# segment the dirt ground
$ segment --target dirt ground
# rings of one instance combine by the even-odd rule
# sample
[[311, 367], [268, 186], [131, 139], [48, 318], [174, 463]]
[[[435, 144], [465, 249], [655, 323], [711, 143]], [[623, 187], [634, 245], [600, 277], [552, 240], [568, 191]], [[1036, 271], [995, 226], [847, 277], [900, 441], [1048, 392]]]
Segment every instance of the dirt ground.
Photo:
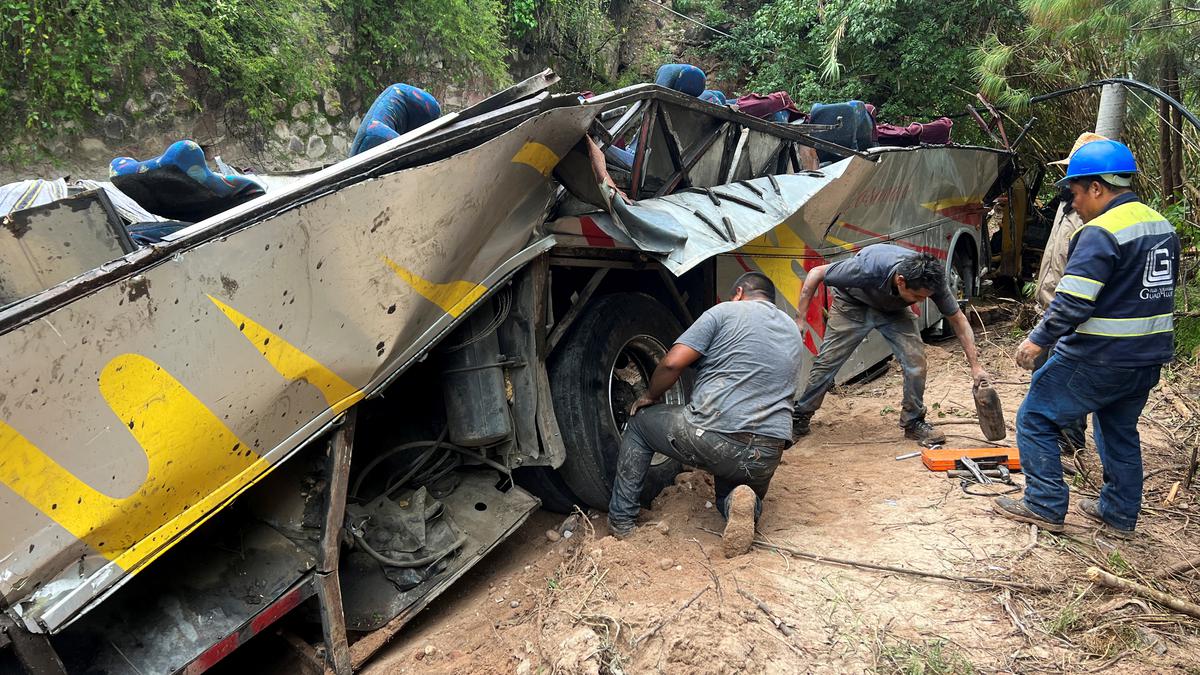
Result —
[[[965, 495], [958, 482], [924, 469], [919, 459], [895, 460], [896, 456], [920, 449], [895, 427], [902, 386], [895, 365], [881, 379], [837, 389], [814, 420], [813, 433], [789, 450], [773, 481], [759, 529], [762, 540], [821, 555], [941, 573], [1049, 585], [1049, 592], [937, 580], [810, 561], [759, 548], [731, 561], [722, 557], [717, 534], [724, 522], [712, 506], [711, 478], [700, 472], [685, 473], [643, 514], [638, 532], [625, 542], [606, 536], [603, 516], [594, 514], [570, 537], [552, 543], [544, 532], [559, 526], [564, 517], [542, 512], [424, 613], [366, 668], [366, 673], [630, 673], [1059, 672], [1200, 673], [1200, 622], [1145, 601], [1092, 585], [1084, 573], [1092, 565], [1197, 602], [1200, 590], [1193, 578], [1155, 579], [1156, 570], [1200, 554], [1200, 502], [1195, 491], [1180, 491], [1168, 507], [1163, 502], [1172, 484], [1180, 480], [1200, 414], [1186, 379], [1174, 376], [1152, 396], [1143, 427], [1147, 480], [1145, 511], [1134, 541], [1112, 540], [1072, 515], [1065, 535], [1038, 532], [992, 515], [989, 497]], [[929, 346], [928, 407], [942, 424], [973, 413], [968, 371], [954, 340]], [[1011, 362], [1020, 331], [1008, 323], [979, 332], [984, 363], [997, 381], [1011, 426], [1029, 377]], [[1080, 477], [1073, 479], [1075, 494], [1095, 493], [1101, 471], [1090, 447], [1079, 454]], [[981, 447], [981, 431], [969, 422], [944, 426], [951, 447]]]

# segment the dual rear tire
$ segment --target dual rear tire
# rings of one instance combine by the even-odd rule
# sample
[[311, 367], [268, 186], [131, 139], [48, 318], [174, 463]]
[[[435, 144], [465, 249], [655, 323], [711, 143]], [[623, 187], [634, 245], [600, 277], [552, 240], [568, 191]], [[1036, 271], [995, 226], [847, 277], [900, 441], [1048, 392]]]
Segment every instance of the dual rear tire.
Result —
[[[596, 298], [562, 340], [547, 366], [556, 416], [567, 452], [563, 466], [556, 471], [547, 467], [531, 467], [518, 470], [516, 479], [526, 488], [541, 498], [545, 509], [566, 513], [576, 506], [607, 510], [614, 480], [622, 431], [629, 418], [628, 409], [647, 389], [654, 369], [683, 330], [671, 311], [652, 297], [641, 293], [617, 293]], [[670, 483], [682, 468], [678, 461], [656, 454], [646, 477], [640, 500], [646, 506]], [[665, 404], [684, 404], [687, 396], [686, 381], [680, 381], [664, 397]]]

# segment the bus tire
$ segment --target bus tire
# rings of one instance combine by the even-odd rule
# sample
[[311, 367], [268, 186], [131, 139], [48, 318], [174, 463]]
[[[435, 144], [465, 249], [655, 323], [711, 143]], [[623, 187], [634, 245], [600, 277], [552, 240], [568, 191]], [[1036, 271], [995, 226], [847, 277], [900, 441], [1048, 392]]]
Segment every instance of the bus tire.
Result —
[[[952, 292], [960, 302], [967, 301], [976, 296], [978, 280], [976, 273], [976, 264], [965, 243], [961, 242], [954, 249], [947, 267], [947, 284]], [[954, 330], [944, 318], [931, 327], [930, 336], [936, 339], [944, 339], [954, 335]], [[964, 242], [969, 240], [964, 234]]]
[[[653, 369], [683, 330], [671, 311], [649, 295], [638, 293], [617, 293], [596, 298], [561, 341], [548, 367], [557, 420], [568, 453], [559, 473], [564, 483], [581, 503], [600, 510], [607, 510], [615, 474], [622, 427], [628, 416], [629, 405], [644, 391]], [[683, 466], [677, 461], [657, 454], [647, 474], [641, 498], [642, 506], [648, 506], [663, 488], [671, 484]], [[685, 382], [680, 381], [664, 398], [665, 403], [686, 403]]]
[[572, 490], [567, 486], [559, 472], [550, 467], [545, 466], [517, 467], [513, 472], [514, 481], [521, 487], [539, 498], [542, 503], [542, 508], [553, 512], [565, 514], [571, 513], [576, 506], [586, 508], [586, 504], [582, 503]]

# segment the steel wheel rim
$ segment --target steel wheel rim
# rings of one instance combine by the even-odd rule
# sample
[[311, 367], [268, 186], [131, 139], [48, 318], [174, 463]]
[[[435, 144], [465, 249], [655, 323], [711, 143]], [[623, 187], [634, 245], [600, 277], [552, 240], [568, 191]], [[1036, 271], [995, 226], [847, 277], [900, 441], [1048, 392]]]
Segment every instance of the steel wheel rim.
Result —
[[[651, 335], [636, 335], [629, 339], [620, 349], [608, 368], [607, 396], [610, 419], [619, 434], [623, 434], [625, 425], [629, 417], [628, 409], [634, 400], [646, 391], [655, 366], [667, 354], [667, 348], [661, 341]], [[682, 384], [677, 381], [663, 396], [663, 404], [679, 405], [685, 402]], [[666, 456], [656, 452], [651, 459], [651, 466], [658, 466], [671, 460]]]

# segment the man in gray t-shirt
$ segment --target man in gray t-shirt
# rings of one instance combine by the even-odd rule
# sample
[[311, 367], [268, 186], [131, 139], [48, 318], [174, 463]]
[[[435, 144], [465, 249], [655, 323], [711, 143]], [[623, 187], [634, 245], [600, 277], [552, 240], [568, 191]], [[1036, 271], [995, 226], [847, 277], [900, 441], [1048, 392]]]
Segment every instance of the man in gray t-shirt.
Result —
[[[763, 274], [749, 271], [736, 281], [729, 301], [710, 308], [680, 337], [653, 373], [648, 390], [632, 407], [630, 420], [623, 436], [609, 512], [610, 531], [620, 538], [633, 531], [645, 475], [656, 452], [711, 472], [714, 477], [717, 507], [727, 520], [723, 546], [728, 558], [748, 551], [761, 505], [783, 449], [790, 445], [792, 398], [795, 393], [795, 374], [800, 365], [801, 339], [796, 322], [774, 305], [775, 285]], [[655, 405], [693, 363], [698, 371], [691, 403], [685, 406]]]
[[854, 256], [832, 264], [813, 268], [805, 278], [798, 305], [797, 322], [804, 323], [811, 300], [821, 282], [833, 290], [834, 298], [818, 352], [804, 392], [795, 405], [793, 427], [795, 437], [809, 434], [809, 422], [820, 406], [838, 371], [872, 330], [878, 330], [888, 342], [903, 368], [904, 393], [900, 422], [907, 437], [928, 446], [945, 442], [945, 436], [926, 422], [923, 402], [926, 374], [925, 348], [910, 306], [927, 298], [932, 300], [958, 337], [976, 385], [987, 378], [987, 374], [979, 364], [972, 329], [947, 285], [944, 262], [927, 253], [919, 253], [893, 244], [873, 244], [865, 247]]

